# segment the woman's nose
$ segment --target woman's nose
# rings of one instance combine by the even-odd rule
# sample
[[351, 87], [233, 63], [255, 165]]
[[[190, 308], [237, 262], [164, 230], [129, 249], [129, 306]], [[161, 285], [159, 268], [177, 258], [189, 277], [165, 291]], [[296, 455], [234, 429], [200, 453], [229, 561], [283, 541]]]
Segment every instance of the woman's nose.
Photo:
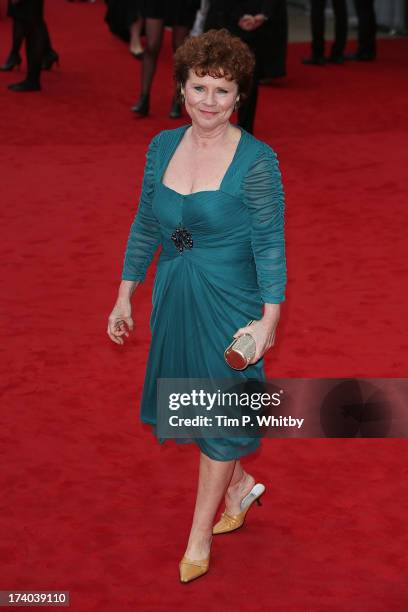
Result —
[[215, 94], [212, 92], [208, 92], [205, 99], [205, 104], [211, 106], [215, 104]]

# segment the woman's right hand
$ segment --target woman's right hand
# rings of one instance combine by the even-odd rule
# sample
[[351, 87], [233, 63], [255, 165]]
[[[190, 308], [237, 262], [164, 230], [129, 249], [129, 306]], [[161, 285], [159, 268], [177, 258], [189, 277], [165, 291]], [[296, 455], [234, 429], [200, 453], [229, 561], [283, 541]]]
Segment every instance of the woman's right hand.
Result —
[[107, 334], [113, 342], [123, 345], [124, 343], [123, 335], [129, 336], [129, 331], [132, 331], [134, 326], [131, 314], [131, 303], [129, 298], [122, 298], [118, 299], [108, 319], [108, 323]]

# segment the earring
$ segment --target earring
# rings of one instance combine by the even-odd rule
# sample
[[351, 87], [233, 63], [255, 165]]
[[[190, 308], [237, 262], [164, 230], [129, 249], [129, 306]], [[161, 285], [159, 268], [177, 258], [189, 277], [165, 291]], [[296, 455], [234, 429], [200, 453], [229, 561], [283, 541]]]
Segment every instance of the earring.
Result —
[[237, 110], [239, 104], [240, 96], [238, 95], [235, 101], [234, 107], [234, 111]]
[[182, 104], [184, 104], [185, 100], [185, 96], [184, 91], [182, 88], [180, 91], [180, 95]]

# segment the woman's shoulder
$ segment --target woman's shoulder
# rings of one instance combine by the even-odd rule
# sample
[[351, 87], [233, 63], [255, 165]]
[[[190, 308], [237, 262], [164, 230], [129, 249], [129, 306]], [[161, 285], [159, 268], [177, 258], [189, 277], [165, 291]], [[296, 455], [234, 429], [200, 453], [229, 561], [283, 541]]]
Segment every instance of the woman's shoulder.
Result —
[[181, 134], [190, 124], [186, 124], [175, 128], [162, 130], [155, 135], [150, 141], [150, 145], [160, 145], [160, 146], [173, 143], [179, 138]]
[[243, 129], [243, 135], [245, 138], [242, 149], [242, 153], [239, 164], [237, 164], [236, 175], [232, 177], [232, 181], [236, 180], [240, 190], [255, 187], [261, 182], [268, 181], [272, 178], [276, 178], [279, 165], [277, 154], [270, 144], [257, 138]]
[[247, 140], [248, 147], [251, 151], [252, 156], [255, 161], [261, 158], [271, 158], [275, 159], [277, 156], [276, 152], [272, 146], [266, 142], [257, 138], [252, 134], [245, 131], [245, 135]]

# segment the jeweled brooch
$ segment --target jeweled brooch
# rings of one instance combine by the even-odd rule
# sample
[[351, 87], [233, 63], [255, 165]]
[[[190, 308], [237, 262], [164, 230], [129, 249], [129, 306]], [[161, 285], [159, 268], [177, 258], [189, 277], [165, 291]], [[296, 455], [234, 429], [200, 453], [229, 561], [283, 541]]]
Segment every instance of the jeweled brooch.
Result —
[[180, 226], [176, 228], [176, 229], [171, 236], [171, 238], [174, 242], [175, 246], [180, 253], [185, 249], [191, 249], [193, 246], [193, 241], [191, 233], [184, 227]]

